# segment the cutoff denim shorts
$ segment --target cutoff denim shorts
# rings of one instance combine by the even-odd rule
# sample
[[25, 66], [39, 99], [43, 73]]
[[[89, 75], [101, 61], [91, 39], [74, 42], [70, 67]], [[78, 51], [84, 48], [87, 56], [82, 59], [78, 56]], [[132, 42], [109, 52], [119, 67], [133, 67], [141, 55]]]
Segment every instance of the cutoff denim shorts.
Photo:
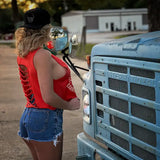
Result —
[[21, 137], [27, 140], [33, 140], [41, 142], [56, 141], [58, 135], [62, 134], [63, 130], [62, 131], [63, 115], [63, 110], [59, 109], [54, 110], [46, 109], [27, 108], [25, 108], [20, 121], [20, 129], [18, 133], [20, 137]]

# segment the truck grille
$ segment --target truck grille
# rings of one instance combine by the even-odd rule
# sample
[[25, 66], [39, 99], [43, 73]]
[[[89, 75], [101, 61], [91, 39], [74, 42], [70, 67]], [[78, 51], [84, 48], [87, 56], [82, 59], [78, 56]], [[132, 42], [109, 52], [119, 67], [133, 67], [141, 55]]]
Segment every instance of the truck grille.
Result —
[[103, 58], [96, 57], [93, 64], [95, 87], [96, 111], [96, 137], [102, 141], [107, 144], [108, 147], [118, 152], [123, 156], [129, 159], [134, 159], [157, 160], [160, 158], [160, 64], [154, 62], [150, 62], [130, 59], [113, 58], [109, 57]]

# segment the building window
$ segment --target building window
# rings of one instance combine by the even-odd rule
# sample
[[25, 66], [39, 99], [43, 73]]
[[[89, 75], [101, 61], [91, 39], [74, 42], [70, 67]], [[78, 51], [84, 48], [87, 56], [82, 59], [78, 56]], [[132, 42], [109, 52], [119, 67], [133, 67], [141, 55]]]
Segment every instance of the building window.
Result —
[[142, 17], [142, 21], [143, 25], [149, 24], [148, 23], [148, 15], [147, 14], [143, 14]]
[[106, 29], [108, 29], [108, 23], [106, 23]]

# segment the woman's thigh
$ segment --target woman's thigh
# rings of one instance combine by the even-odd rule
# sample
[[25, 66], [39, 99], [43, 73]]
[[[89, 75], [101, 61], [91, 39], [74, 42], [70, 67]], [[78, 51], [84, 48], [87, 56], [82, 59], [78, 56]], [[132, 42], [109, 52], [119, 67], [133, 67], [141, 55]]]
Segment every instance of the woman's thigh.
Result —
[[38, 160], [37, 152], [36, 151], [33, 144], [31, 143], [30, 142], [30, 141], [23, 139], [23, 140], [26, 144], [30, 150], [31, 154], [32, 154], [33, 160]]
[[55, 146], [55, 143], [53, 141], [47, 142], [40, 142], [32, 140], [30, 140], [30, 142], [34, 147], [36, 151], [38, 158], [38, 160], [61, 160], [62, 158], [63, 142], [63, 134], [59, 135], [57, 138], [57, 142]]

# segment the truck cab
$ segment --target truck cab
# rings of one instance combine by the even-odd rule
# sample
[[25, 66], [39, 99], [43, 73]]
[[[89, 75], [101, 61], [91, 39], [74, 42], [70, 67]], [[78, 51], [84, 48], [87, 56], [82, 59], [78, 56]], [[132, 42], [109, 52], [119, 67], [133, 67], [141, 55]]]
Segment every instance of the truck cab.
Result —
[[77, 138], [78, 152], [77, 160], [156, 160], [160, 160], [160, 31], [157, 31], [128, 37], [115, 40], [108, 42], [95, 45], [92, 49], [91, 56], [91, 64], [89, 72], [85, 74], [84, 82], [82, 90], [83, 114], [83, 132], [78, 134]]

